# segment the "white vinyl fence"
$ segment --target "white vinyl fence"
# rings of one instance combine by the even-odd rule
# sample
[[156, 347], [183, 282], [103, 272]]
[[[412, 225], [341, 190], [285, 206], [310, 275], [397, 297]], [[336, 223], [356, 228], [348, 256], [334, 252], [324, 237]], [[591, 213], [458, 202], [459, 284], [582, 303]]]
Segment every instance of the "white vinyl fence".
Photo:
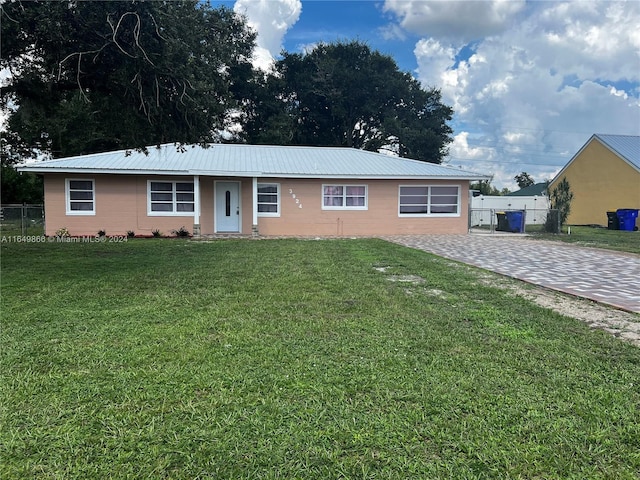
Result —
[[488, 196], [480, 195], [471, 199], [470, 223], [470, 227], [479, 227], [496, 225], [497, 221], [496, 212], [517, 211], [525, 211], [525, 225], [539, 225], [544, 224], [550, 207], [548, 197], [544, 196]]

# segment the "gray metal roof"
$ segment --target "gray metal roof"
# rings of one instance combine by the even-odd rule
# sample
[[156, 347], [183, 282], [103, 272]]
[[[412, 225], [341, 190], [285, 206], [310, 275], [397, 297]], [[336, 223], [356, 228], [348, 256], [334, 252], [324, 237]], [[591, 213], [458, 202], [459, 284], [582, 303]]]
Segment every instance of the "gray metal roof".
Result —
[[508, 193], [506, 196], [541, 196], [546, 195], [547, 188], [548, 186], [548, 182], [540, 182], [521, 189], [517, 191]]
[[18, 170], [39, 173], [84, 173], [200, 175], [209, 176], [299, 178], [401, 178], [476, 180], [488, 178], [488, 176], [449, 167], [350, 148], [331, 147], [275, 146], [232, 144], [212, 144], [207, 148], [191, 145], [179, 147], [174, 144], [165, 144], [158, 147], [149, 147], [146, 153], [134, 150], [124, 150], [42, 161], [23, 165]]
[[595, 137], [616, 153], [622, 158], [626, 160], [639, 170], [640, 170], [640, 136], [618, 135], [612, 135], [596, 134]]

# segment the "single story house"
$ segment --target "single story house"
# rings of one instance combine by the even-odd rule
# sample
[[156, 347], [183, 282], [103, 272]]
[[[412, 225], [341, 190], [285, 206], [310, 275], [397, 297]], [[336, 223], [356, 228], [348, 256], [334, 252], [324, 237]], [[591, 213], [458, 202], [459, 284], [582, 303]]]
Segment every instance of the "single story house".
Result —
[[566, 222], [571, 225], [607, 225], [607, 212], [622, 209], [640, 209], [640, 136], [594, 134], [549, 184], [550, 192], [566, 177], [573, 195], [570, 213]]
[[124, 150], [36, 162], [20, 167], [20, 171], [42, 174], [44, 181], [46, 235], [52, 236], [63, 226], [73, 236], [96, 235], [101, 229], [108, 235], [125, 235], [129, 230], [138, 235], [151, 235], [155, 229], [167, 234], [182, 227], [196, 235], [239, 234], [270, 236], [359, 236], [397, 234], [464, 233], [468, 232], [468, 205], [469, 183], [489, 177], [449, 167], [350, 148], [216, 144], [205, 147], [167, 144], [148, 148], [147, 152]]

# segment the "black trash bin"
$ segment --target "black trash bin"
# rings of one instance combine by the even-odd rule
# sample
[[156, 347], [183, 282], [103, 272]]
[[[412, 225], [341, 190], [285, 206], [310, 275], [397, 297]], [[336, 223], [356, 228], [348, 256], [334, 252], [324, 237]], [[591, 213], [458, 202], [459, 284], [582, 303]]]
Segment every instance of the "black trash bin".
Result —
[[619, 221], [618, 216], [616, 211], [608, 211], [606, 212], [607, 216], [607, 228], [610, 230], [619, 230]]
[[504, 212], [496, 212], [497, 218], [497, 225], [496, 230], [499, 231], [509, 231], [509, 223], [507, 218], [507, 214]]

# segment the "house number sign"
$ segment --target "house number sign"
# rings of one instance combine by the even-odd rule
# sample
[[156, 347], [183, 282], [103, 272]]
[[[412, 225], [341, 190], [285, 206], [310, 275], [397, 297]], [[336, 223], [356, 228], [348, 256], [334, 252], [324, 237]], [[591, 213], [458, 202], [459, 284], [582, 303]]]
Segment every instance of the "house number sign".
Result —
[[295, 193], [294, 193], [293, 189], [290, 188], [289, 190], [289, 194], [290, 194], [292, 198], [298, 206], [298, 208], [302, 209], [302, 203], [301, 203], [299, 198], [297, 198]]

